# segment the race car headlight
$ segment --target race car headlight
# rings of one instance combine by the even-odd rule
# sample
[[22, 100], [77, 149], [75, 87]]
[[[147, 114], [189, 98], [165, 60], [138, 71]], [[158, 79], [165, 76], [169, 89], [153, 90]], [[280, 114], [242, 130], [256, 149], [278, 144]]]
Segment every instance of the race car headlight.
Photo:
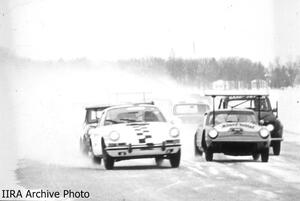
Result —
[[109, 133], [109, 136], [110, 140], [115, 141], [116, 141], [120, 138], [120, 134], [116, 131], [113, 131]]
[[274, 130], [274, 126], [272, 124], [268, 124], [266, 127], [267, 130], [271, 132], [272, 131]]
[[262, 128], [259, 133], [261, 134], [259, 135], [263, 138], [267, 138], [269, 136], [269, 132], [266, 128]]
[[218, 136], [218, 132], [214, 129], [212, 130], [210, 130], [208, 134], [210, 138], [214, 139], [215, 138]]
[[169, 132], [170, 136], [176, 138], [174, 137], [178, 137], [180, 133], [179, 129], [178, 129], [174, 127], [172, 128], [171, 128]]

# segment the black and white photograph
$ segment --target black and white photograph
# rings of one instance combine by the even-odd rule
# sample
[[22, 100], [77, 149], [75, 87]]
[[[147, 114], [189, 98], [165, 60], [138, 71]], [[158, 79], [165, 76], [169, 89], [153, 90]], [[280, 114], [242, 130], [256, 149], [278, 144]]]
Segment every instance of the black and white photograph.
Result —
[[296, 0], [45, 0], [0, 0], [0, 201], [49, 201], [54, 200], [69, 201], [84, 200], [107, 201], [243, 201], [247, 200], [270, 201], [300, 201], [300, 1]]

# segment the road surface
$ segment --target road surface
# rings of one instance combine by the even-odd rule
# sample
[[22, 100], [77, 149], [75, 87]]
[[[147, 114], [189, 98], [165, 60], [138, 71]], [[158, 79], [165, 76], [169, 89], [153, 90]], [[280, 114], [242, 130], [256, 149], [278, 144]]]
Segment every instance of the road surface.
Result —
[[[262, 163], [260, 161], [253, 161], [251, 157], [237, 157], [225, 156], [221, 154], [214, 154], [214, 162], [206, 162], [203, 157], [194, 157], [192, 138], [186, 138], [183, 142], [183, 150], [182, 159], [180, 167], [175, 169], [171, 168], [168, 161], [164, 161], [161, 167], [157, 167], [153, 159], [148, 159], [132, 160], [117, 162], [114, 170], [105, 170], [103, 165], [96, 165], [86, 161], [82, 164], [70, 165], [65, 165], [46, 163], [28, 159], [19, 160], [17, 170], [15, 171], [19, 185], [27, 189], [42, 189], [52, 191], [62, 191], [68, 189], [75, 191], [87, 191], [90, 195], [89, 200], [128, 201], [140, 201], [145, 200], [154, 201], [171, 200], [169, 201], [212, 200], [283, 200], [300, 200], [300, 142], [292, 139], [299, 139], [296, 133], [285, 132], [285, 140], [282, 146], [282, 153], [279, 157], [271, 155], [268, 163]], [[74, 199], [77, 200], [88, 200], [86, 199]]]

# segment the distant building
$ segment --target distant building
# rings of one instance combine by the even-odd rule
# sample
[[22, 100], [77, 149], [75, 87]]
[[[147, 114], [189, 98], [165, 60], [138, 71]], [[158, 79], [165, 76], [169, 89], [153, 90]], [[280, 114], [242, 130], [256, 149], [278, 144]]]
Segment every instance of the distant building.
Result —
[[251, 89], [265, 89], [269, 87], [267, 81], [263, 80], [252, 80], [251, 83]]
[[224, 90], [226, 88], [225, 83], [225, 81], [223, 80], [216, 80], [218, 81], [214, 81], [212, 84], [212, 88], [215, 90]]
[[242, 81], [234, 81], [222, 80], [218, 80], [212, 83], [212, 88], [215, 90], [227, 90], [240, 89], [244, 89], [248, 88], [248, 84], [246, 82]]

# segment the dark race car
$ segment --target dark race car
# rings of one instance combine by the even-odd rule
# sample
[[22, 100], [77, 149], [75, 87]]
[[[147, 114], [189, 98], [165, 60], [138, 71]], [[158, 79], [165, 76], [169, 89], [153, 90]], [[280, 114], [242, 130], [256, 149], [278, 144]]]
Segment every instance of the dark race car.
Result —
[[214, 153], [223, 153], [226, 155], [240, 156], [247, 155], [252, 155], [253, 159], [257, 160], [260, 154], [262, 162], [268, 162], [269, 156], [270, 136], [269, 127], [259, 125], [255, 114], [252, 110], [244, 109], [223, 109], [219, 110], [213, 110], [205, 114], [204, 123], [203, 127], [199, 127], [195, 135], [195, 150], [199, 153], [205, 152], [205, 157], [207, 161], [212, 161]]
[[272, 109], [268, 93], [232, 93], [230, 94], [220, 94], [216, 95], [221, 97], [219, 104], [219, 108], [244, 108], [249, 109], [254, 111], [261, 125], [272, 125], [271, 136], [271, 146], [273, 150], [274, 155], [280, 155], [281, 147], [281, 142], [283, 139], [283, 126], [278, 117], [278, 106], [274, 109]]

